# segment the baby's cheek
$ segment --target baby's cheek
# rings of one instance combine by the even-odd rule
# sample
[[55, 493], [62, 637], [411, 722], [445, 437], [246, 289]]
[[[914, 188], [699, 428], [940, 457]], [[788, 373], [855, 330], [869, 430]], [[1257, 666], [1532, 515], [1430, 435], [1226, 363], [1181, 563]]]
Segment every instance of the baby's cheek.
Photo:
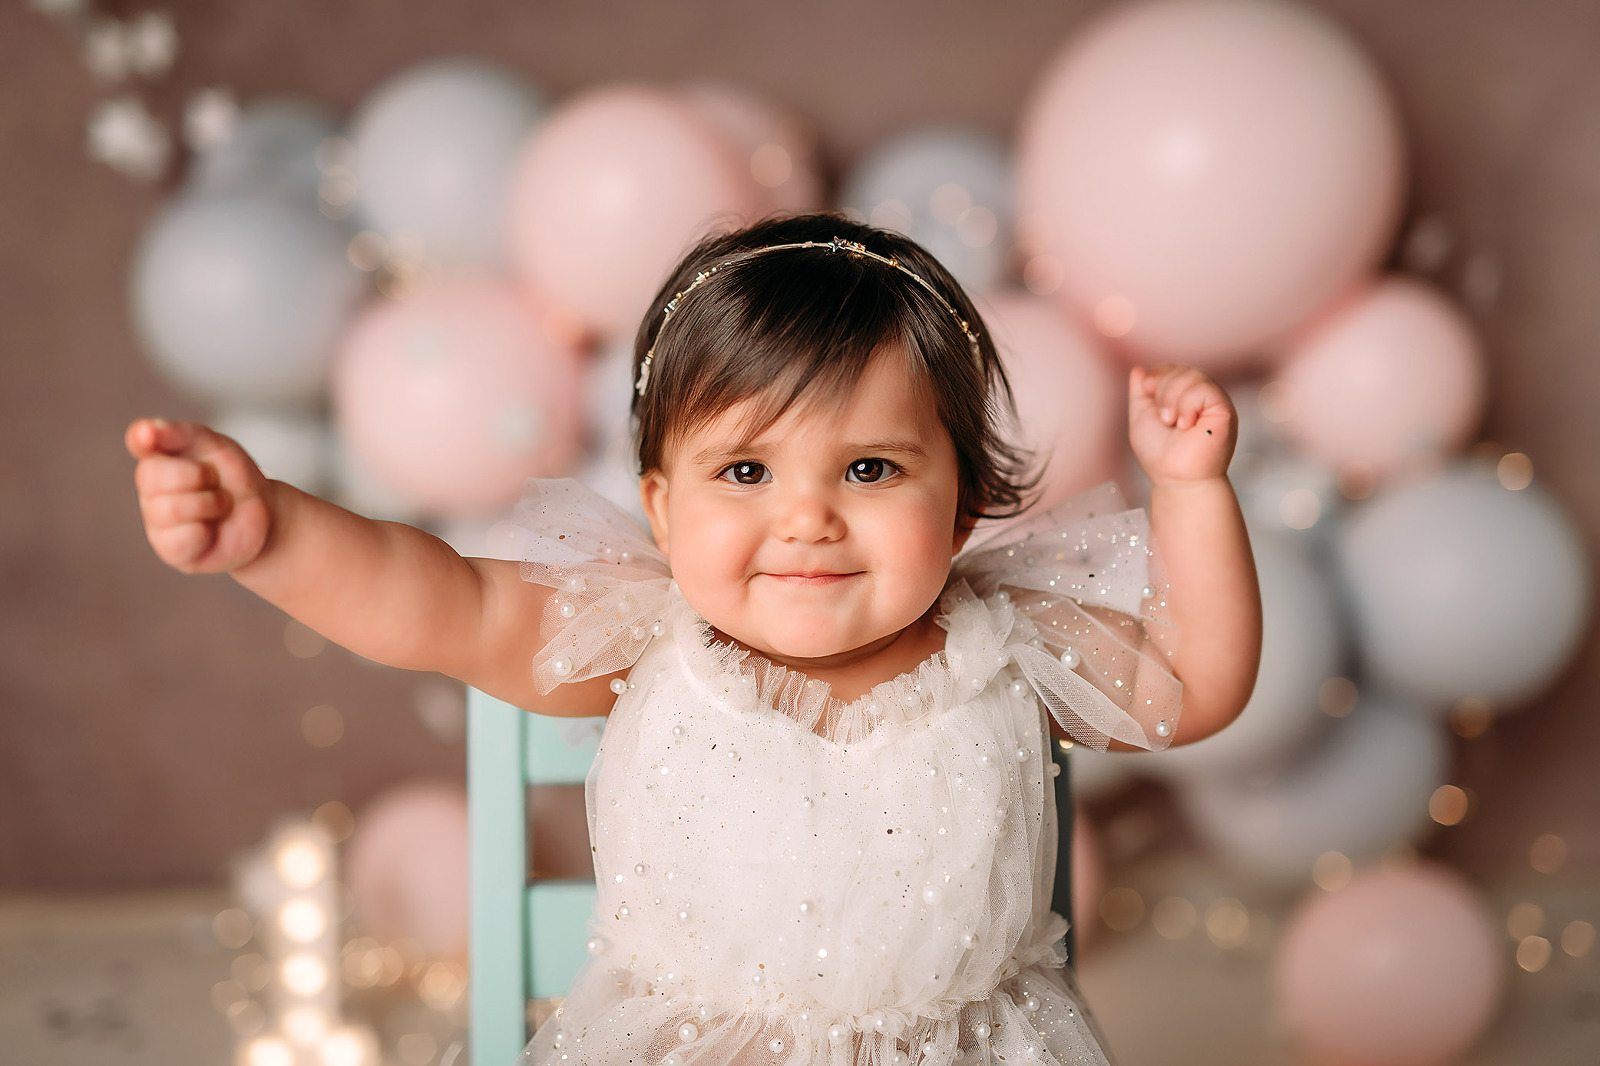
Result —
[[672, 561], [673, 572], [685, 596], [702, 615], [715, 623], [736, 610], [744, 592], [744, 582], [750, 557], [749, 549], [737, 530], [726, 525], [712, 522], [698, 526], [693, 534], [676, 541]]
[[880, 532], [879, 544], [896, 599], [903, 602], [906, 609], [918, 615], [937, 598], [948, 576], [952, 555], [953, 529], [944, 529], [936, 516], [920, 516], [922, 520], [889, 524]]

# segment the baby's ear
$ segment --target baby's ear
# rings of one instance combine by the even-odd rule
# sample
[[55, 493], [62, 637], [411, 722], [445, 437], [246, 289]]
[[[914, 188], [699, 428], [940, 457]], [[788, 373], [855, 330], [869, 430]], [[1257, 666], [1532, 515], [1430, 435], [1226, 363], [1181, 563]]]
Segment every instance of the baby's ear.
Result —
[[653, 470], [641, 477], [639, 487], [642, 508], [651, 528], [652, 534], [658, 548], [664, 554], [669, 554], [667, 512], [668, 480], [660, 470]]
[[973, 532], [976, 520], [970, 516], [963, 514], [958, 514], [955, 527], [952, 555], [959, 553]]

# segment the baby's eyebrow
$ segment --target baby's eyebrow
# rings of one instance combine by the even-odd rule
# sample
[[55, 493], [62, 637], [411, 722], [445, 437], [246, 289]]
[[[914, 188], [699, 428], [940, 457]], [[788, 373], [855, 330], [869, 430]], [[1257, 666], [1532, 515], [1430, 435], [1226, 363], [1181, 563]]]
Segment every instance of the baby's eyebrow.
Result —
[[844, 450], [865, 456], [884, 454], [897, 454], [919, 459], [926, 459], [927, 452], [916, 441], [905, 439], [884, 439], [844, 445]]
[[731, 445], [716, 445], [697, 452], [690, 460], [691, 464], [698, 467], [713, 467], [720, 468], [736, 461], [755, 459], [755, 445], [745, 442], [737, 442]]

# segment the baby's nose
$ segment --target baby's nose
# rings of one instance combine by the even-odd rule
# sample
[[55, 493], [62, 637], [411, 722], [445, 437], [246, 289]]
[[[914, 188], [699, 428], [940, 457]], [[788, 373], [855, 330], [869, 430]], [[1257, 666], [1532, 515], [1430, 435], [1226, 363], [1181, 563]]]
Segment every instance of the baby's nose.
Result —
[[776, 535], [782, 540], [813, 543], [837, 540], [842, 536], [845, 528], [842, 515], [829, 497], [822, 492], [798, 491], [787, 495], [781, 504], [775, 528]]

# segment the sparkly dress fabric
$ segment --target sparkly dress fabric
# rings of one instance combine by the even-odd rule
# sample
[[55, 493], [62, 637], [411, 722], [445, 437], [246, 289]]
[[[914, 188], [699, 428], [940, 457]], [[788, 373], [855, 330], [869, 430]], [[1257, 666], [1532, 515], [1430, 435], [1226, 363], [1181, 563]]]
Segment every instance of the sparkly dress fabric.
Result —
[[677, 590], [663, 557], [630, 519], [573, 481], [534, 482], [517, 511], [526, 579], [553, 588], [534, 672], [544, 688], [633, 667], [609, 717], [586, 790], [598, 888], [588, 959], [558, 1011], [533, 1035], [518, 1066], [911, 1066], [1108, 1063], [1064, 962], [1065, 919], [1049, 910], [1057, 839], [1047, 712], [1079, 741], [1102, 749], [1112, 737], [1146, 748], [1163, 747], [1175, 724], [1182, 692], [1166, 663], [1173, 642], [1144, 512], [1123, 510], [1109, 486], [1022, 523], [1009, 523], [959, 555], [940, 605], [947, 645], [918, 667], [849, 702], [832, 698], [827, 686], [715, 639]]

